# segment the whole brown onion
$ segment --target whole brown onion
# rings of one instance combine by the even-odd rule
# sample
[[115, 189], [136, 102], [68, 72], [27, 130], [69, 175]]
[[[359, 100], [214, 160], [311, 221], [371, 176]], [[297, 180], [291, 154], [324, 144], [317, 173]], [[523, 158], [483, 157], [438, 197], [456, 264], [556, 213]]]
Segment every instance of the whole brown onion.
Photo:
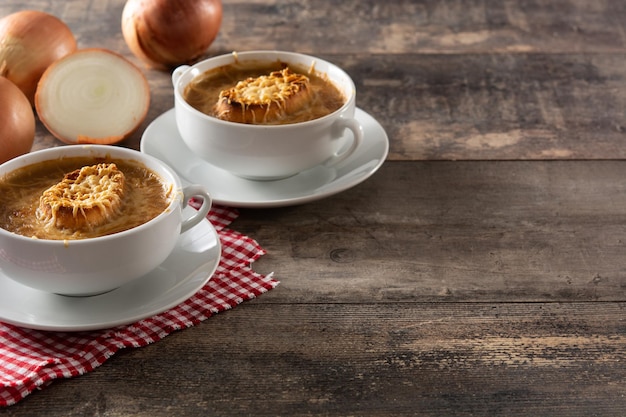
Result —
[[0, 77], [0, 163], [3, 163], [13, 158], [29, 152], [34, 142], [35, 132], [35, 117], [31, 104], [22, 91], [14, 84], [4, 77]]
[[23, 10], [6, 16], [0, 19], [0, 74], [8, 79], [21, 89], [32, 105], [38, 81], [47, 67], [60, 58], [76, 50], [77, 44], [74, 35], [66, 24], [56, 17], [44, 12], [32, 10]]
[[131, 52], [148, 66], [160, 69], [168, 69], [183, 64], [192, 63], [203, 55], [217, 36], [222, 20], [222, 5], [221, 0], [127, 0], [122, 15], [122, 32], [125, 40]]

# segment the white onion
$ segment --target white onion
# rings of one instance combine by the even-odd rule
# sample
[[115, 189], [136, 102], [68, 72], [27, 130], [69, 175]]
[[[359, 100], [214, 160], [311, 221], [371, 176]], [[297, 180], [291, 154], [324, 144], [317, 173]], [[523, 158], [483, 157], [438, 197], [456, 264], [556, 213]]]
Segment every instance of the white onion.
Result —
[[66, 143], [90, 143], [109, 144], [116, 143], [130, 136], [139, 126], [145, 118], [150, 104], [150, 93], [148, 83], [144, 75], [136, 66], [120, 55], [109, 50], [100, 48], [91, 48], [79, 50], [57, 61], [48, 68], [41, 77], [35, 96], [36, 111], [41, 121], [55, 137]]

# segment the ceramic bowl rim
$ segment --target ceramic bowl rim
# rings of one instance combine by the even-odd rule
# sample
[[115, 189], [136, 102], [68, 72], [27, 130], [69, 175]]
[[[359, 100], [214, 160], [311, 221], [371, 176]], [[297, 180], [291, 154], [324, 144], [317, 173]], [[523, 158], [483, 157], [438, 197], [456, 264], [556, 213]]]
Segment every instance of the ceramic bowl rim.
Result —
[[[68, 157], [94, 156], [88, 153], [88, 149], [95, 149], [95, 155], [109, 154], [111, 150], [129, 155], [128, 157], [116, 156], [110, 158], [115, 158], [141, 162], [148, 161], [168, 174], [170, 178], [163, 178], [162, 173], [157, 173], [164, 182], [173, 185], [168, 205], [158, 215], [146, 222], [131, 228], [112, 234], [81, 239], [37, 239], [9, 231], [0, 227], [0, 235], [4, 235], [8, 239], [13, 239], [38, 245], [55, 247], [60, 246], [90, 245], [108, 241], [121, 239], [128, 235], [139, 233], [143, 230], [150, 227], [165, 217], [175, 213], [176, 205], [179, 205], [182, 199], [182, 187], [179, 177], [167, 164], [152, 156], [132, 149], [108, 145], [86, 144], [72, 144], [34, 151], [14, 158], [0, 165], [0, 170], [9, 169], [5, 174], [0, 173], [1, 177], [20, 168], [34, 164], [54, 159], [54, 156], [47, 158], [37, 159], [41, 156], [55, 155], [60, 158], [68, 156], [64, 153], [69, 147], [72, 151], [79, 148], [87, 149], [85, 154], [78, 152]], [[27, 162], [33, 158], [38, 160], [36, 162]]]
[[[200, 61], [192, 65], [183, 65], [174, 70], [174, 74], [179, 69], [183, 69], [177, 79], [173, 82], [176, 105], [181, 105], [188, 111], [204, 120], [208, 121], [221, 125], [239, 128], [245, 130], [257, 130], [261, 129], [274, 130], [282, 130], [298, 128], [305, 128], [309, 125], [317, 123], [323, 123], [323, 120], [333, 117], [342, 112], [347, 108], [355, 101], [356, 91], [356, 87], [353, 79], [343, 68], [327, 60], [312, 55], [290, 51], [274, 50], [265, 50], [250, 50], [239, 52], [233, 52], [214, 56]], [[196, 76], [204, 72], [219, 67], [217, 66], [208, 64], [229, 59], [235, 60], [263, 54], [269, 55], [266, 61], [271, 61], [282, 56], [288, 56], [311, 60], [315, 63], [322, 63], [342, 75], [349, 84], [351, 92], [341, 91], [345, 96], [345, 101], [341, 107], [331, 113], [315, 119], [295, 123], [281, 124], [251, 124], [235, 122], [220, 119], [202, 112], [196, 109], [187, 102], [184, 98], [181, 90]], [[185, 85], [181, 85], [181, 80], [190, 72], [198, 71]], [[209, 68], [198, 70], [199, 67], [203, 67], [208, 65]], [[248, 60], [260, 61], [260, 58]], [[336, 87], [336, 83], [330, 80]], [[226, 63], [222, 65], [230, 65]]]

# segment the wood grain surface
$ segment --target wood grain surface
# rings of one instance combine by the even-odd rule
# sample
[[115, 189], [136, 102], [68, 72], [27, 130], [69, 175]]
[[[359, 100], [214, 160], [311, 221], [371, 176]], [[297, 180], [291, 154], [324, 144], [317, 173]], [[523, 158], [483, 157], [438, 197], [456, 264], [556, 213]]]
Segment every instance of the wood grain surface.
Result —
[[[339, 64], [355, 79], [358, 106], [379, 120], [391, 139], [388, 160], [371, 179], [330, 198], [298, 206], [268, 209], [242, 209], [232, 228], [256, 239], [267, 252], [253, 267], [261, 273], [273, 272], [281, 284], [273, 291], [145, 348], [123, 351], [85, 376], [55, 382], [16, 405], [0, 410], [0, 416], [313, 416], [626, 416], [626, 295], [626, 117], [626, 2], [603, 0], [400, 0], [396, 1], [262, 0], [225, 0], [221, 31], [205, 56], [255, 49], [284, 49], [312, 54]], [[143, 125], [124, 145], [138, 150], [142, 132], [156, 117], [174, 106], [169, 72], [147, 69], [130, 52], [121, 35], [120, 22], [124, 0], [1, 1], [0, 16], [26, 8], [48, 11], [65, 20], [77, 36], [79, 47], [105, 47], [124, 55], [143, 70], [151, 87], [151, 108]], [[61, 145], [39, 122], [34, 150]]]
[[[278, 1], [225, 1], [221, 31], [205, 56], [255, 49], [284, 49], [317, 55], [342, 66], [357, 83], [357, 105], [378, 119], [392, 138], [389, 160], [594, 159], [624, 158], [626, 151], [622, 145], [626, 96], [622, 87], [626, 79], [625, 36], [626, 7], [620, 3], [607, 0], [593, 2], [568, 0], [536, 2], [493, 1], [395, 1], [382, 4], [376, 1], [342, 2], [338, 4], [322, 0]], [[124, 145], [138, 149], [142, 132], [153, 119], [174, 105], [169, 73], [145, 68], [130, 52], [122, 37], [120, 23], [124, 1], [79, 1], [65, 2], [5, 0], [0, 6], [0, 15], [27, 8], [49, 11], [64, 20], [74, 32], [80, 47], [105, 47], [120, 53], [144, 69], [151, 86], [153, 102], [145, 123]], [[60, 145], [45, 130], [40, 129], [35, 149]]]
[[74, 379], [58, 381], [13, 407], [0, 412], [8, 416], [59, 415], [100, 416], [156, 416], [256, 415], [411, 416], [619, 416], [624, 414], [625, 342], [622, 320], [615, 319], [624, 313], [623, 303], [388, 303], [357, 302], [313, 304], [244, 304], [199, 326], [172, 335], [154, 345], [122, 353], [92, 373]]
[[235, 225], [241, 231], [263, 242], [269, 253], [258, 261], [256, 268], [268, 273], [279, 264], [280, 275], [285, 277], [279, 293], [298, 302], [348, 302], [368, 299], [377, 302], [430, 301], [517, 301], [522, 302], [623, 301], [626, 284], [623, 259], [626, 254], [626, 196], [625, 189], [626, 161], [494, 161], [488, 164], [474, 161], [438, 162], [398, 162], [385, 164], [379, 173], [361, 185], [329, 199], [301, 206], [269, 210], [245, 210]]

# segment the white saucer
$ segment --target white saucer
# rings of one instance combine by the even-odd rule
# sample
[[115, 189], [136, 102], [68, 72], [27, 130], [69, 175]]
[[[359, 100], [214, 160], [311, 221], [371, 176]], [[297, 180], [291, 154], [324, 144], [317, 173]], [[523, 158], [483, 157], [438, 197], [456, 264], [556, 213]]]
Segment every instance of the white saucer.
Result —
[[[209, 281], [220, 261], [221, 247], [217, 232], [207, 219], [179, 236], [176, 246], [170, 256], [157, 268], [143, 277], [113, 291], [101, 295], [89, 297], [70, 297], [53, 294], [26, 287], [12, 280], [0, 271], [0, 321], [34, 329], [60, 331], [78, 331], [103, 329], [134, 322], [157, 314], [176, 306], [192, 296]], [[188, 207], [184, 211], [195, 210]]]
[[176, 171], [184, 182], [204, 185], [212, 196], [214, 203], [235, 207], [246, 207], [257, 208], [287, 206], [309, 202], [327, 197], [357, 185], [372, 175], [384, 162], [389, 150], [388, 137], [382, 126], [371, 116], [357, 107], [356, 116], [364, 128], [364, 141], [354, 154], [334, 167], [319, 166], [285, 179], [273, 181], [256, 181], [238, 177], [212, 165], [196, 156], [185, 144], [179, 134], [176, 126], [174, 108], [157, 117], [147, 128], [143, 134], [140, 147], [141, 151], [156, 157], [163, 161]]

